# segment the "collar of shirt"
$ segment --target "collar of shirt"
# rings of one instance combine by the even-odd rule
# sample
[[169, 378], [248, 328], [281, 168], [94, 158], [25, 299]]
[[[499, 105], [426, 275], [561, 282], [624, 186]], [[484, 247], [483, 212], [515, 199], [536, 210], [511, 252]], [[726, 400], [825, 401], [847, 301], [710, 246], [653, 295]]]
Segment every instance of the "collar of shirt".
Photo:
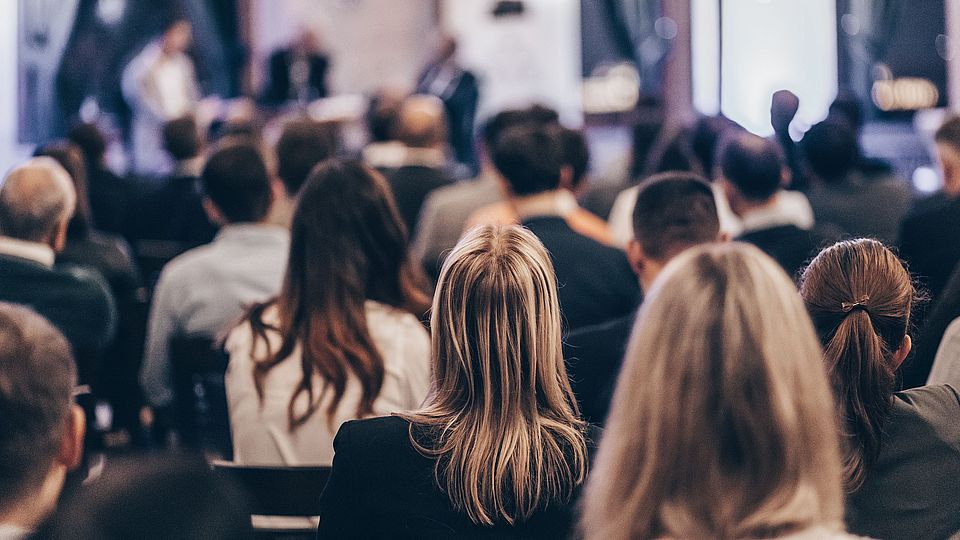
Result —
[[53, 249], [43, 243], [32, 242], [1, 236], [0, 237], [0, 254], [7, 255], [29, 260], [37, 263], [48, 268], [52, 268], [56, 259], [56, 255]]
[[538, 216], [556, 216], [565, 217], [576, 210], [578, 206], [575, 196], [569, 191], [565, 189], [556, 190], [520, 198], [514, 200], [513, 205], [520, 220]]
[[442, 168], [446, 160], [443, 151], [433, 148], [423, 148], [405, 147], [402, 166], [423, 166], [433, 168]]
[[751, 210], [740, 218], [743, 232], [748, 232], [787, 225], [792, 225], [805, 230], [812, 228], [812, 219], [808, 219], [798, 204], [789, 197], [784, 197], [785, 191], [775, 194], [773, 201], [762, 207]]
[[0, 523], [0, 540], [14, 540], [25, 539], [30, 535], [32, 531], [23, 528], [17, 525], [11, 524]]
[[252, 241], [265, 240], [284, 242], [289, 242], [289, 229], [278, 225], [265, 223], [238, 223], [223, 226], [217, 234], [215, 240], [217, 243], [223, 241], [244, 243]]

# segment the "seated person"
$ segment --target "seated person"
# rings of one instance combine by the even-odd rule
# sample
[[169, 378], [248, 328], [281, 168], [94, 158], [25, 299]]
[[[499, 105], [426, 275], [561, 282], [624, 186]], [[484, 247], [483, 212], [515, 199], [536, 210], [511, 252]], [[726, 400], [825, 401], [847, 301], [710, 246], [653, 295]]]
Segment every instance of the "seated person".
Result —
[[[644, 292], [649, 290], [653, 282], [670, 260], [688, 248], [701, 244], [715, 242], [722, 239], [713, 192], [705, 180], [690, 173], [661, 173], [641, 183], [634, 211], [634, 238], [627, 247], [627, 256]], [[619, 318], [573, 331], [564, 339], [564, 356], [567, 362], [571, 385], [578, 400], [584, 419], [595, 424], [602, 424], [606, 417], [616, 379], [620, 369], [636, 314], [632, 312]]]
[[730, 135], [721, 145], [719, 151], [719, 181], [731, 209], [742, 220], [743, 232], [735, 239], [755, 245], [779, 262], [788, 274], [794, 277], [826, 241], [825, 237], [817, 232], [804, 229], [791, 214], [782, 211], [777, 202], [785, 192], [782, 188], [784, 179], [785, 165], [780, 148], [775, 141], [762, 138], [744, 131]]
[[25, 307], [0, 302], [0, 539], [25, 539], [55, 507], [68, 472], [78, 466], [81, 461], [85, 428], [84, 412], [72, 401], [77, 378], [76, 370], [68, 342], [48, 321]]
[[331, 125], [306, 118], [289, 121], [284, 125], [279, 139], [276, 144], [277, 172], [283, 186], [282, 195], [274, 204], [272, 222], [289, 224], [296, 204], [296, 197], [310, 173], [316, 165], [336, 154], [338, 142], [336, 129]]
[[691, 248], [670, 262], [652, 286], [637, 321], [615, 394], [606, 430], [585, 491], [580, 529], [585, 539], [742, 538], [853, 539], [842, 532], [843, 496], [836, 414], [825, 371], [816, 367], [821, 352], [814, 329], [791, 280], [774, 261], [752, 246], [736, 243]]
[[331, 476], [321, 499], [321, 518], [318, 534], [320, 538], [381, 538], [401, 536], [415, 538], [567, 538], [572, 532], [573, 515], [579, 487], [585, 478], [588, 459], [587, 425], [577, 415], [575, 399], [567, 381], [561, 349], [561, 323], [556, 283], [547, 251], [534, 235], [519, 227], [483, 227], [470, 230], [444, 262], [432, 312], [433, 345], [431, 394], [422, 408], [400, 415], [346, 422], [333, 442], [336, 450]]
[[522, 224], [538, 236], [551, 255], [559, 284], [561, 311], [570, 330], [630, 314], [639, 300], [639, 286], [623, 252], [576, 232], [565, 219], [570, 193], [560, 186], [564, 168], [563, 147], [558, 127], [531, 126], [512, 127], [499, 137], [493, 155], [493, 160], [504, 185], [504, 189]]
[[113, 340], [116, 323], [116, 308], [107, 283], [99, 273], [88, 268], [54, 264], [56, 255], [65, 248], [68, 226], [76, 205], [76, 194], [69, 174], [51, 157], [33, 158], [12, 170], [0, 185], [0, 301], [27, 305], [45, 317], [62, 332], [71, 344], [82, 384], [93, 384], [103, 354]]
[[430, 339], [420, 320], [429, 308], [429, 297], [422, 287], [425, 277], [408, 255], [407, 238], [383, 177], [358, 163], [329, 160], [313, 171], [302, 190], [293, 220], [291, 248], [283, 287], [276, 298], [254, 306], [228, 339], [226, 348], [231, 356], [226, 381], [235, 462], [258, 465], [329, 465], [333, 457], [333, 438], [339, 426], [348, 420], [414, 409], [422, 403], [428, 391]]
[[847, 495], [846, 521], [851, 532], [875, 538], [948, 538], [960, 531], [960, 465], [960, 393], [949, 385], [929, 386], [896, 392], [898, 369], [911, 351], [912, 341], [908, 332], [917, 295], [910, 275], [903, 262], [884, 245], [874, 240], [864, 239], [837, 243], [818, 254], [803, 274], [800, 291], [823, 343], [823, 361], [832, 377], [842, 424], [844, 455], [844, 479]]
[[170, 406], [174, 399], [170, 345], [175, 338], [204, 338], [212, 340], [222, 336], [242, 314], [246, 305], [273, 297], [280, 289], [289, 248], [289, 233], [287, 229], [266, 222], [275, 193], [265, 165], [257, 148], [240, 141], [225, 145], [212, 154], [203, 171], [201, 179], [205, 194], [204, 207], [212, 221], [222, 227], [212, 243], [189, 250], [165, 266], [156, 287], [149, 318], [143, 364], [140, 373], [140, 381], [149, 404], [158, 409]]

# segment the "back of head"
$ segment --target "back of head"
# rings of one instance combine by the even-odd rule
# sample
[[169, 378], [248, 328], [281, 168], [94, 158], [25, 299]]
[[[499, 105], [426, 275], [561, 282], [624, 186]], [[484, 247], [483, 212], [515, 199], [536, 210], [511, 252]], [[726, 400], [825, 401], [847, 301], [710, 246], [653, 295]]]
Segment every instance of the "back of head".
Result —
[[335, 129], [331, 126], [309, 119], [302, 119], [289, 122], [285, 125], [276, 146], [276, 151], [278, 163], [278, 173], [288, 193], [293, 196], [299, 191], [313, 168], [321, 162], [333, 156], [337, 149], [337, 138]]
[[571, 187], [576, 190], [586, 177], [589, 165], [590, 157], [590, 152], [585, 135], [581, 131], [562, 127], [560, 129], [560, 136], [562, 148], [562, 153], [565, 164], [570, 167], [571, 173]]
[[367, 124], [372, 142], [381, 142], [393, 140], [396, 136], [396, 127], [399, 110], [404, 98], [402, 93], [389, 89], [385, 89], [378, 92], [371, 100], [367, 115]]
[[76, 208], [70, 222], [68, 233], [71, 238], [83, 236], [92, 225], [91, 213], [87, 183], [87, 174], [86, 161], [80, 148], [71, 142], [63, 140], [49, 143], [37, 149], [34, 155], [50, 157], [57, 161], [69, 175], [72, 181], [76, 197]]
[[825, 249], [813, 259], [801, 278], [800, 290], [824, 347], [824, 359], [846, 422], [844, 433], [848, 434], [845, 468], [847, 489], [854, 490], [862, 484], [878, 454], [884, 425], [889, 413], [895, 385], [895, 369], [894, 355], [904, 344], [910, 321], [911, 308], [916, 295], [910, 276], [903, 263], [884, 245], [874, 240], [861, 239], [841, 242]]
[[69, 130], [68, 139], [81, 148], [87, 161], [88, 168], [93, 169], [93, 168], [102, 166], [107, 147], [107, 141], [105, 136], [95, 123], [80, 123]]
[[421, 450], [439, 458], [436, 479], [453, 504], [477, 524], [521, 523], [547, 504], [567, 502], [584, 477], [586, 457], [583, 428], [566, 375], [561, 348], [561, 326], [556, 283], [550, 257], [538, 239], [524, 228], [484, 226], [468, 231], [446, 259], [440, 276], [432, 314], [434, 372], [432, 393], [424, 409], [404, 416], [438, 435]]
[[272, 201], [272, 197], [269, 174], [261, 154], [257, 147], [247, 142], [231, 141], [223, 145], [210, 156], [202, 173], [202, 183], [205, 194], [230, 223], [250, 223], [262, 221], [268, 214]]
[[825, 372], [816, 367], [820, 352], [814, 331], [793, 284], [777, 263], [751, 245], [735, 243], [692, 248], [671, 261], [645, 300], [632, 334], [605, 431], [611, 436], [603, 438], [586, 493], [582, 531], [589, 538], [770, 538], [820, 525], [840, 525], [843, 508], [834, 411]]
[[32, 159], [10, 171], [0, 185], [0, 235], [31, 242], [46, 242], [65, 223], [69, 220], [75, 210], [77, 197], [70, 176], [56, 160], [48, 157], [39, 157]]
[[163, 127], [163, 139], [164, 147], [176, 161], [191, 159], [199, 155], [202, 144], [199, 130], [194, 117], [190, 115], [168, 121]]
[[24, 307], [0, 302], [0, 516], [8, 515], [24, 498], [37, 496], [59, 450], [67, 422], [71, 412], [73, 388], [76, 382], [76, 370], [70, 347], [65, 338], [45, 319]]
[[703, 169], [703, 173], [709, 178], [713, 178], [715, 174], [715, 160], [717, 148], [720, 142], [726, 134], [734, 130], [743, 130], [736, 123], [722, 115], [700, 117], [694, 126], [690, 137], [692, 150]]
[[730, 134], [721, 144], [718, 155], [720, 171], [723, 178], [729, 181], [744, 198], [757, 202], [764, 202], [768, 200], [781, 189], [782, 172], [784, 163], [781, 151], [776, 142], [743, 131]]
[[935, 133], [934, 137], [936, 142], [950, 147], [956, 152], [960, 152], [960, 116], [951, 116], [945, 120], [939, 129]]
[[497, 170], [507, 183], [512, 194], [516, 196], [528, 196], [558, 189], [560, 185], [562, 167], [566, 164], [559, 126], [540, 126], [527, 124], [508, 128], [498, 139], [493, 150], [493, 162]]
[[422, 95], [415, 95], [406, 99], [401, 106], [398, 114], [397, 135], [398, 140], [406, 146], [412, 148], [439, 148], [446, 142], [447, 130], [447, 124], [443, 102], [434, 96]]
[[485, 122], [482, 132], [484, 147], [488, 153], [492, 153], [500, 135], [510, 128], [522, 125], [529, 125], [542, 126], [559, 124], [559, 116], [556, 111], [541, 105], [534, 105], [525, 109], [513, 109], [502, 111]]
[[696, 175], [685, 173], [663, 173], [648, 179], [641, 184], [633, 214], [634, 235], [646, 256], [656, 260], [666, 261], [692, 246], [717, 241], [719, 234], [719, 220], [714, 195], [706, 180]]
[[111, 459], [103, 476], [83, 488], [65, 502], [48, 523], [37, 532], [36, 539], [119, 540], [134, 538], [146, 540], [180, 539], [187, 540], [240, 540], [253, 538], [245, 502], [238, 494], [238, 488], [219, 477], [198, 457], [154, 455], [122, 460]]
[[[318, 373], [334, 391], [326, 412], [330, 415], [334, 413], [345, 390], [348, 376], [353, 375], [362, 384], [363, 392], [357, 415], [366, 416], [373, 414], [373, 402], [379, 396], [384, 374], [383, 360], [367, 329], [365, 303], [372, 300], [422, 316], [430, 303], [422, 288], [423, 278], [409, 256], [406, 233], [386, 181], [381, 175], [358, 162], [331, 159], [316, 167], [301, 190], [292, 222], [290, 251], [285, 279], [277, 303], [280, 315], [279, 332], [283, 341], [280, 349], [258, 364], [255, 371], [256, 383], [259, 389], [267, 372], [290, 355], [297, 345], [303, 344], [304, 385], [297, 388], [291, 400], [290, 428], [300, 426], [320, 408], [311, 383], [311, 374]], [[291, 406], [304, 393], [308, 394], [310, 405], [304, 410]], [[256, 332], [260, 323], [262, 306], [250, 314]]]
[[813, 172], [822, 180], [828, 182], [834, 182], [842, 180], [846, 175], [854, 169], [859, 158], [859, 148], [856, 133], [846, 122], [825, 121], [812, 126], [805, 134], [800, 144], [805, 157]]

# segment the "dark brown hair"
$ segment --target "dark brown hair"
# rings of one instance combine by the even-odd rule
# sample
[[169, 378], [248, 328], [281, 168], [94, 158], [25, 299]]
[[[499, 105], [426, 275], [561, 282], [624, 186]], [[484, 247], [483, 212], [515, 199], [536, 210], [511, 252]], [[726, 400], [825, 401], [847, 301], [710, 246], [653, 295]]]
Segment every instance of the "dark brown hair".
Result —
[[34, 156], [46, 156], [55, 159], [68, 173], [73, 183], [76, 195], [76, 206], [67, 229], [68, 238], [79, 239], [86, 237], [93, 223], [87, 185], [86, 161], [82, 150], [78, 145], [66, 140], [59, 140], [48, 143], [35, 151]]
[[[358, 162], [332, 159], [316, 166], [304, 185], [293, 217], [288, 265], [281, 292], [274, 300], [254, 306], [248, 314], [255, 341], [262, 339], [268, 344], [266, 356], [255, 363], [254, 378], [258, 394], [263, 399], [263, 381], [268, 372], [292, 354], [297, 345], [302, 345], [302, 379], [292, 394], [288, 409], [291, 431], [304, 423], [318, 410], [321, 395], [330, 387], [334, 397], [326, 411], [330, 420], [344, 393], [348, 379], [353, 374], [360, 382], [364, 391], [356, 414], [362, 416], [371, 415], [373, 402], [380, 392], [384, 377], [383, 361], [367, 328], [365, 302], [371, 300], [405, 310], [421, 318], [429, 308], [429, 298], [422, 286], [424, 278], [409, 256], [406, 233], [387, 183], [382, 176]], [[278, 324], [273, 326], [264, 321], [264, 310], [275, 304], [280, 315]], [[267, 330], [279, 332], [281, 339], [280, 349], [271, 352], [266, 335]], [[296, 413], [294, 405], [300, 395], [305, 393], [309, 403], [306, 412]], [[316, 372], [324, 382], [324, 388], [314, 389], [313, 376]]]
[[911, 277], [902, 261], [879, 241], [866, 239], [839, 242], [824, 250], [813, 259], [801, 278], [800, 291], [824, 348], [824, 357], [843, 416], [843, 431], [846, 437], [844, 468], [847, 489], [852, 492], [861, 486], [879, 454], [883, 429], [890, 412], [896, 377], [892, 356], [903, 344], [910, 322], [911, 310], [917, 296]]
[[668, 172], [652, 176], [640, 184], [633, 216], [634, 235], [646, 255], [654, 259], [665, 260], [692, 246], [716, 241], [720, 231], [719, 218], [713, 193], [707, 181], [698, 175], [686, 172]]

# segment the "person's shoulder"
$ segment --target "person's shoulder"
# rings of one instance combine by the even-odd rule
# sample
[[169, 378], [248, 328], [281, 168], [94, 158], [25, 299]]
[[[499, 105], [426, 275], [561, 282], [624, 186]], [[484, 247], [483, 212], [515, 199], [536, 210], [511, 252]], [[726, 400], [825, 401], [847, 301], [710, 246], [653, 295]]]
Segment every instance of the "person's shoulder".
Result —
[[165, 281], [175, 280], [191, 273], [201, 267], [206, 268], [216, 256], [217, 247], [214, 241], [210, 243], [187, 250], [170, 261], [165, 265], [161, 273], [161, 278]]
[[398, 416], [391, 415], [364, 419], [347, 421], [340, 428], [337, 437], [344, 439], [355, 450], [367, 448], [375, 451], [376, 454], [391, 455], [396, 448], [410, 446], [410, 422]]
[[608, 321], [576, 329], [570, 332], [566, 340], [565, 340], [570, 346], [575, 347], [579, 344], [586, 342], [590, 342], [599, 340], [604, 341], [610, 338], [629, 337], [636, 316], [634, 312], [626, 316]]
[[896, 393], [894, 410], [900, 414], [909, 414], [920, 417], [932, 422], [948, 419], [955, 421], [960, 415], [960, 394], [957, 389], [948, 384], [941, 384], [914, 388]]
[[95, 269], [89, 266], [81, 265], [70, 263], [54, 266], [53, 272], [63, 278], [67, 284], [90, 294], [99, 296], [109, 289], [107, 282], [103, 275]]

